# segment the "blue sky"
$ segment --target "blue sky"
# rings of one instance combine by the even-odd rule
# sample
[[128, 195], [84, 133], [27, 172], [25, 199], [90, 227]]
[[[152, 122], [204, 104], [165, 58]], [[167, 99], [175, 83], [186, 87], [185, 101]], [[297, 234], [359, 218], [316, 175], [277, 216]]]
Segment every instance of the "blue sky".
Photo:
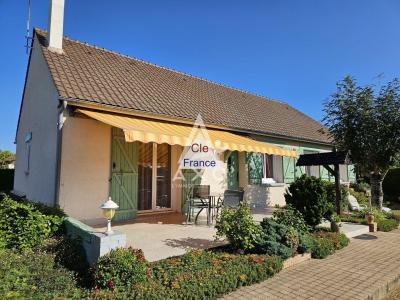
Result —
[[[66, 0], [64, 32], [68, 36], [146, 60], [231, 86], [285, 101], [309, 115], [319, 120], [323, 117], [323, 102], [335, 89], [335, 83], [348, 74], [355, 76], [362, 84], [380, 84], [395, 77], [400, 77], [400, 1], [352, 0], [323, 1], [319, 0], [285, 1], [188, 1], [144, 1]], [[27, 0], [0, 0], [0, 26], [3, 30], [0, 46], [0, 149], [15, 149], [13, 142], [18, 116], [28, 57], [24, 49], [27, 8]], [[47, 27], [48, 0], [32, 0], [31, 26]]]

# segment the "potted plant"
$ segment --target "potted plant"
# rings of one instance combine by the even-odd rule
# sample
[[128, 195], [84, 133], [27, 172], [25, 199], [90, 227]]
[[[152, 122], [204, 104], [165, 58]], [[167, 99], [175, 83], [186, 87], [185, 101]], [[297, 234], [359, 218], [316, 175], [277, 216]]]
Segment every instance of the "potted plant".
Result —
[[372, 224], [374, 221], [374, 216], [372, 212], [373, 211], [368, 211], [367, 213], [366, 211], [365, 217], [368, 224]]
[[331, 215], [331, 230], [334, 232], [340, 232], [341, 230], [342, 224], [340, 216], [335, 213]]

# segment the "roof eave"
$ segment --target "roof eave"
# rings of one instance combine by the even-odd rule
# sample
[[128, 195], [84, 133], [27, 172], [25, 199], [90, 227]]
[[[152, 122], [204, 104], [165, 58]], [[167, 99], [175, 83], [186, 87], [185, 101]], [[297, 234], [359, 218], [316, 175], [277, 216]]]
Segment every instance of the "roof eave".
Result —
[[[58, 99], [62, 100], [67, 101], [68, 104], [75, 106], [97, 109], [101, 108], [103, 110], [112, 112], [123, 113], [136, 116], [144, 117], [152, 119], [157, 119], [166, 121], [170, 121], [178, 123], [187, 124], [193, 124], [194, 120], [182, 117], [172, 117], [165, 115], [152, 113], [129, 108], [116, 106], [108, 104], [102, 103], [81, 99], [65, 97], [61, 97]], [[253, 130], [244, 129], [242, 128], [228, 127], [208, 122], [205, 122], [206, 126], [211, 128], [231, 131], [248, 134], [252, 134], [281, 139], [291, 140], [301, 142], [316, 144], [326, 146], [333, 146], [333, 144], [331, 143], [318, 140], [308, 139], [284, 135], [281, 135], [269, 132]]]

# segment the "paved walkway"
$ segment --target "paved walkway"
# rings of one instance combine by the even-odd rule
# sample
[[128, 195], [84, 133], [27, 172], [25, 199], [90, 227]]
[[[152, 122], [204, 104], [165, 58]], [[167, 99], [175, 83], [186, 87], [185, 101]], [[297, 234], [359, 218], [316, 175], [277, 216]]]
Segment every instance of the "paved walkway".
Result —
[[379, 299], [386, 294], [387, 284], [396, 281], [400, 284], [400, 229], [388, 233], [380, 232], [373, 234], [366, 234], [352, 239], [349, 246], [322, 260], [312, 260], [282, 271], [272, 278], [258, 284], [242, 288], [224, 297], [224, 299], [319, 299]]

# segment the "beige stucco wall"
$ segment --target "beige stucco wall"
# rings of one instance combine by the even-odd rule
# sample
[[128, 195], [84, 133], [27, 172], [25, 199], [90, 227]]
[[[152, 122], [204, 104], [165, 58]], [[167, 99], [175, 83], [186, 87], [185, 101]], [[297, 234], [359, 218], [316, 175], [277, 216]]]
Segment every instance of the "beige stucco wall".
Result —
[[[58, 100], [58, 94], [56, 90], [40, 47], [37, 40], [35, 38], [33, 45], [23, 98], [23, 104], [21, 108], [19, 125], [16, 140], [16, 155], [14, 188], [14, 192], [20, 195], [24, 195], [30, 200], [43, 202], [48, 205], [54, 205], [55, 201], [57, 154], [57, 146]], [[30, 145], [29, 173], [25, 173], [26, 167], [26, 149], [25, 136], [32, 131], [32, 139]]]
[[106, 201], [109, 195], [110, 160], [111, 158], [111, 127], [103, 123], [94, 120], [74, 117], [68, 117], [64, 124], [62, 139], [59, 204], [65, 211], [68, 215], [88, 223], [95, 223], [103, 220], [99, 206]]
[[201, 185], [210, 185], [210, 195], [222, 195], [227, 188], [227, 163], [224, 158], [224, 154], [222, 153], [215, 156], [217, 161], [217, 167], [213, 168], [208, 168], [204, 169], [201, 180]]

